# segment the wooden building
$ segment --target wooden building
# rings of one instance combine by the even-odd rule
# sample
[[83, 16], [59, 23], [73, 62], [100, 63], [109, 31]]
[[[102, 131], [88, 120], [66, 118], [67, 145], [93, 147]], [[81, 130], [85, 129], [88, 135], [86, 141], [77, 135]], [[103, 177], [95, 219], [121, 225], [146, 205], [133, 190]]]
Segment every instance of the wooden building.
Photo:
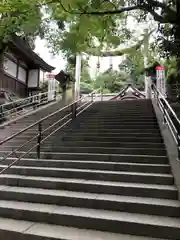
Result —
[[12, 92], [16, 94], [21, 97], [25, 97], [31, 94], [39, 92], [40, 76], [40, 71], [50, 72], [55, 68], [49, 65], [32, 50], [27, 42], [23, 39], [15, 35], [9, 42], [6, 50], [3, 57], [3, 62], [0, 66], [0, 88], [9, 92]]

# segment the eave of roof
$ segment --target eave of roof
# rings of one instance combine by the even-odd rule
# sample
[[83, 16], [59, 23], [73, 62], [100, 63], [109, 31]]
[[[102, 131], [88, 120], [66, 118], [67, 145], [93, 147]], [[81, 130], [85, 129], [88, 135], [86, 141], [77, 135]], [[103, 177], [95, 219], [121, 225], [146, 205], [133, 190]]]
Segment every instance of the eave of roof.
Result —
[[47, 63], [31, 49], [28, 43], [20, 37], [15, 35], [15, 37], [14, 35], [10, 41], [10, 42], [17, 50], [23, 54], [23, 55], [34, 63], [34, 65], [36, 65], [40, 68], [45, 71], [50, 72], [55, 69], [53, 66], [51, 66]]

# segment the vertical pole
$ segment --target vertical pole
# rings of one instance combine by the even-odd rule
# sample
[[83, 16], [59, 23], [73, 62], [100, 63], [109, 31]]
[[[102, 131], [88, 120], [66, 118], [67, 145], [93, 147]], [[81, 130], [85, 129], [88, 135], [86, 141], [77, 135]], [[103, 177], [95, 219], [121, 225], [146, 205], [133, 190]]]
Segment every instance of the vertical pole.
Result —
[[0, 122], [4, 120], [3, 106], [0, 106]]
[[177, 143], [178, 157], [179, 162], [180, 160], [180, 128], [178, 123], [176, 124], [177, 134]]
[[78, 54], [76, 56], [76, 61], [75, 76], [75, 89], [76, 99], [78, 99], [80, 94], [80, 86], [81, 70], [81, 56], [82, 55]]
[[157, 102], [157, 106], [159, 106], [159, 93], [157, 88], [157, 96], [156, 94], [157, 100], [156, 98]]
[[[148, 66], [148, 52], [149, 38], [148, 29], [146, 29], [144, 35], [144, 68], [146, 69]], [[148, 85], [149, 85], [148, 81], [148, 77], [146, 76], [146, 72], [144, 78], [145, 86], [145, 90], [146, 98], [149, 98], [150, 94], [149, 93], [149, 89]]]
[[54, 99], [56, 102], [57, 93], [56, 89], [54, 92]]
[[103, 101], [103, 89], [101, 89], [101, 101]]
[[177, 145], [178, 149], [178, 159], [180, 162], [180, 135], [178, 133], [178, 147]]
[[163, 104], [163, 124], [166, 124], [166, 113], [165, 104]]
[[100, 56], [98, 56], [98, 60], [96, 70], [95, 78], [97, 78], [99, 76], [100, 70]]
[[40, 91], [39, 90], [38, 99], [38, 107], [40, 107], [42, 95], [40, 95]]
[[38, 143], [37, 148], [37, 158], [40, 159], [41, 151], [41, 145], [42, 131], [42, 123], [41, 121], [38, 125], [38, 134], [37, 145]]
[[94, 99], [94, 93], [92, 93], [91, 96], [91, 100], [93, 103]]
[[74, 103], [71, 105], [72, 119], [72, 120], [75, 119], [77, 114], [76, 109], [76, 104], [78, 103]]

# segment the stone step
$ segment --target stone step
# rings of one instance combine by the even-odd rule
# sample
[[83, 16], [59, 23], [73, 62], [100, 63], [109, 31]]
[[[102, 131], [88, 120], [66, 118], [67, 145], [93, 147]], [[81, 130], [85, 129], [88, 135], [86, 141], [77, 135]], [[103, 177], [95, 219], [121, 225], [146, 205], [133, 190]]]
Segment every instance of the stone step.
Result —
[[[98, 128], [97, 126], [92, 127], [90, 126], [83, 126], [85, 127], [80, 126], [80, 127], [73, 128], [69, 128], [69, 132], [71, 133], [71, 132], [76, 134], [77, 133], [87, 133], [92, 132], [94, 135], [99, 134], [110, 134], [131, 133], [135, 133], [140, 134], [143, 128], [143, 133], [152, 133], [157, 134], [155, 133], [160, 133], [159, 128], [156, 126], [149, 126], [148, 128], [140, 127], [142, 126], [130, 127], [126, 128], [126, 126], [122, 127], [123, 128], [119, 127], [115, 128], [103, 127]], [[17, 138], [25, 136], [35, 136], [38, 134], [38, 130], [32, 129], [27, 131], [26, 131], [15, 138]], [[53, 131], [57, 129], [60, 126], [56, 126], [48, 130], [44, 133], [42, 134], [45, 136], [49, 134]], [[62, 133], [67, 131], [66, 127], [65, 129], [62, 129], [55, 134], [55, 135], [59, 135], [59, 133]], [[19, 131], [20, 130], [16, 130], [10, 133], [12, 134], [8, 135], [10, 136]]]
[[[151, 164], [153, 162], [157, 164], [168, 164], [168, 160], [167, 156], [144, 155], [138, 155], [140, 154], [134, 155], [126, 154], [110, 154], [80, 153], [76, 153], [68, 152], [70, 153], [54, 152], [45, 152], [41, 151], [41, 158], [47, 159], [64, 160], [79, 160], [83, 161], [87, 160], [94, 161], [104, 161], [121, 162], [125, 162], [144, 163], [149, 163]], [[0, 151], [0, 156], [1, 158], [11, 153], [11, 151]], [[30, 158], [36, 158], [37, 156], [37, 152], [30, 152], [27, 156]], [[17, 155], [13, 154], [13, 157], [21, 157], [21, 156], [26, 153], [21, 151], [18, 152], [17, 150], [16, 154]]]
[[[143, 155], [150, 155], [152, 154], [158, 156], [166, 156], [166, 150], [163, 148], [161, 149], [153, 147], [154, 148], [140, 148], [142, 147], [136, 148], [128, 148], [122, 147], [122, 148], [98, 147], [83, 147], [77, 146], [79, 147], [67, 146], [57, 146], [57, 147], [52, 144], [48, 147], [44, 146], [41, 147], [42, 151], [47, 152], [51, 151], [52, 152], [62, 152], [66, 153], [70, 152], [75, 153], [88, 153], [107, 154], [123, 154], [138, 155], [136, 154]], [[7, 151], [14, 149], [10, 146], [7, 146], [3, 147], [3, 148], [4, 151], [9, 150]], [[29, 147], [24, 147], [23, 149], [26, 151], [30, 149]], [[1, 149], [2, 151], [2, 148], [0, 148]]]
[[173, 185], [148, 184], [140, 183], [124, 182], [120, 182], [97, 180], [90, 180], [70, 178], [64, 178], [46, 177], [21, 175], [9, 174], [0, 174], [0, 184], [3, 185], [25, 187], [29, 187], [49, 189], [76, 191], [91, 193], [113, 194], [117, 195], [126, 196], [147, 197], [154, 198], [167, 199], [178, 200], [178, 195], [177, 188]]
[[99, 119], [98, 117], [98, 119], [94, 118], [88, 118], [87, 116], [87, 118], [80, 116], [78, 116], [77, 120], [78, 120], [83, 123], [95, 123], [99, 124], [103, 123], [108, 124], [113, 124], [128, 123], [126, 124], [137, 123], [142, 122], [143, 124], [148, 123], [157, 123], [157, 119], [154, 117], [146, 117], [146, 118], [141, 116], [137, 118], [124, 118], [120, 117], [113, 119], [109, 119], [103, 118]]
[[90, 120], [97, 119], [95, 120], [99, 119], [112, 120], [122, 119], [127, 118], [127, 119], [131, 117], [131, 119], [137, 118], [140, 119], [142, 118], [140, 117], [145, 118], [151, 118], [151, 120], [154, 116], [154, 113], [148, 112], [143, 112], [145, 113], [139, 112], [134, 113], [128, 112], [116, 112], [118, 113], [112, 112], [110, 109], [107, 113], [103, 113], [103, 112], [99, 114], [90, 113], [90, 111], [88, 114], [80, 116], [81, 117], [84, 119], [88, 119]]
[[111, 131], [117, 131], [115, 130], [120, 131], [126, 129], [135, 130], [133, 129], [138, 129], [139, 131], [143, 129], [143, 131], [146, 131], [146, 129], [150, 129], [159, 131], [159, 127], [156, 123], [156, 125], [151, 124], [153, 125], [148, 124], [150, 125], [133, 125], [135, 124], [129, 125], [124, 124], [118, 125], [104, 125], [103, 123], [99, 125], [93, 124], [88, 124], [89, 123], [82, 125], [81, 123], [80, 128], [80, 129], [97, 130], [95, 129], [102, 131], [106, 130]]
[[[174, 183], [173, 176], [170, 174], [154, 173], [150, 173], [119, 171], [113, 171], [103, 170], [91, 169], [93, 170], [85, 169], [63, 168], [42, 167], [24, 166], [12, 166], [11, 168], [7, 169], [5, 173], [8, 174], [15, 174], [31, 176], [35, 176], [54, 177], [69, 178], [67, 177], [71, 176], [71, 178], [79, 178], [89, 180], [117, 181], [128, 182], [139, 183], [156, 184], [169, 185]], [[1, 170], [5, 169], [8, 165], [0, 165], [0, 170]]]
[[[16, 165], [21, 166], [30, 166], [60, 168], [72, 168], [77, 169], [75, 168], [84, 169], [90, 169], [88, 170], [95, 169], [103, 170], [118, 171], [137, 172], [158, 173], [170, 173], [171, 171], [170, 165], [166, 164], [158, 164], [154, 163], [153, 158], [151, 164], [138, 163], [124, 162], [118, 162], [98, 161], [92, 161], [84, 160], [86, 161], [70, 160], [56, 160], [50, 159], [52, 160], [42, 159], [22, 159], [16, 163]], [[6, 159], [5, 163], [8, 165], [12, 163], [17, 158], [12, 158], [10, 159]]]
[[[152, 137], [157, 138], [157, 137], [161, 138], [161, 136], [160, 132], [158, 133], [157, 131], [153, 133], [153, 132], [149, 130], [148, 132], [134, 132], [130, 131], [126, 132], [122, 131], [117, 133], [118, 132], [105, 132], [107, 133], [101, 132], [96, 133], [98, 132], [87, 131], [81, 132], [75, 131], [66, 133], [66, 136], [70, 136], [75, 137], [73, 136], [84, 137], [102, 137], [107, 138], [111, 137], [115, 138], [126, 137]], [[54, 136], [59, 136], [59, 134], [55, 134]]]
[[[45, 141], [54, 141], [54, 139], [67, 140], [91, 141], [97, 141], [104, 142], [102, 141], [109, 142], [120, 142], [118, 141], [125, 142], [131, 142], [136, 141], [141, 142], [148, 141], [153, 143], [154, 142], [158, 142], [163, 143], [163, 140], [160, 133], [153, 133], [149, 131], [148, 133], [140, 132], [142, 133], [129, 132], [125, 133], [125, 132], [116, 133], [118, 132], [108, 133], [99, 132], [98, 134], [90, 131], [86, 132], [78, 131], [72, 131], [66, 132], [60, 131], [62, 132], [58, 132], [52, 136], [51, 136]], [[36, 134], [38, 133], [29, 133], [31, 134], [21, 135], [18, 136], [12, 140], [8, 141], [8, 143], [11, 143], [16, 141], [19, 142], [24, 142], [29, 140], [38, 135]], [[42, 138], [49, 135], [47, 134], [42, 136]]]
[[[44, 145], [41, 146], [41, 151], [46, 152], [51, 152], [52, 154], [52, 156], [55, 152], [59, 153], [57, 152], [70, 153], [68, 152], [74, 153], [86, 153], [105, 154], [117, 154], [140, 155], [150, 155], [152, 154], [156, 156], [166, 156], [166, 150], [163, 148], [154, 148], [156, 147], [148, 148], [144, 148], [138, 147], [140, 148], [135, 147], [135, 148], [122, 147], [118, 148], [102, 147], [89, 147], [77, 146], [79, 147], [73, 146], [54, 146], [53, 143], [52, 144], [48, 146]], [[1, 152], [4, 151], [4, 152], [9, 151], [13, 151], [17, 148], [14, 146], [1, 146], [0, 148]], [[21, 148], [20, 150], [23, 151], [27, 152], [28, 151], [32, 148], [32, 145], [28, 145]], [[33, 150], [36, 150], [37, 146], [36, 148], [35, 146]]]
[[[113, 124], [113, 123], [116, 124], [123, 123], [132, 124], [134, 121], [136, 124], [143, 123], [141, 124], [150, 123], [157, 123], [157, 119], [154, 117], [144, 117], [142, 115], [140, 119], [140, 117], [136, 119], [137, 118], [123, 118], [119, 117], [115, 119], [112, 120], [114, 121], [110, 121], [110, 120], [105, 118], [100, 121], [100, 123]], [[83, 116], [81, 115], [77, 117], [78, 122], [87, 123], [85, 122], [92, 123], [90, 122], [95, 123], [93, 122], [98, 123], [98, 119], [86, 118]]]
[[1, 216], [7, 218], [14, 218], [18, 220], [24, 220], [38, 222], [42, 222], [46, 221], [46, 223], [60, 225], [68, 226], [87, 229], [91, 229], [103, 231], [107, 231], [107, 225], [109, 232], [136, 235], [164, 238], [170, 239], [174, 240], [179, 238], [180, 232], [180, 222], [178, 218], [166, 217], [132, 213], [101, 210], [81, 208], [69, 207], [61, 206], [30, 203], [25, 202], [11, 201], [6, 201], [0, 200], [0, 206]]
[[[149, 148], [164, 149], [164, 147], [165, 147], [163, 143], [149, 142], [137, 142], [137, 140], [136, 138], [136, 142], [108, 142], [84, 141], [77, 141], [79, 140], [74, 141], [70, 139], [69, 141], [67, 140], [62, 141], [62, 137], [60, 138], [50, 139], [46, 141], [44, 141], [46, 142], [42, 145], [47, 147], [52, 145], [56, 148], [63, 146], [68, 147], [66, 146], [81, 147], [100, 147], [107, 148], [105, 147], [116, 148], [123, 148], [121, 147], [130, 148]], [[10, 146], [16, 148], [17, 148], [23, 144], [24, 142], [23, 140], [13, 141], [8, 142], [4, 144], [3, 143], [3, 148], [6, 146]], [[35, 142], [34, 139], [32, 142], [28, 144], [29, 147], [32, 146], [37, 143], [37, 138]]]
[[88, 119], [86, 120], [91, 121], [98, 121], [96, 120], [104, 121], [102, 120], [109, 121], [116, 121], [116, 123], [119, 119], [123, 120], [126, 119], [130, 119], [130, 118], [134, 120], [138, 120], [138, 118], [141, 122], [142, 119], [155, 119], [152, 113], [148, 113], [142, 114], [141, 113], [135, 114], [124, 114], [120, 113], [115, 115], [116, 114], [114, 114], [110, 111], [111, 112], [107, 115], [102, 115], [104, 114], [98, 115], [91, 114], [84, 116], [83, 117], [84, 120]]
[[[108, 136], [110, 137], [90, 136], [79, 136], [73, 135], [75, 136], [68, 136], [68, 135], [62, 138], [65, 140], [70, 141], [87, 141], [104, 142], [110, 142], [116, 144], [118, 142], [122, 142], [126, 143], [131, 142], [137, 142], [141, 143], [145, 142], [156, 143], [162, 143], [164, 142], [162, 138], [160, 136], [158, 137], [143, 137], [138, 135], [133, 137], [114, 137]], [[51, 137], [49, 141], [52, 141], [52, 139]]]
[[140, 126], [142, 125], [147, 127], [150, 126], [158, 126], [158, 123], [154, 121], [148, 121], [140, 122], [138, 121], [137, 123], [133, 121], [132, 122], [120, 121], [111, 123], [107, 122], [93, 122], [89, 121], [81, 122], [80, 120], [79, 125], [82, 126], [95, 126], [99, 127], [103, 126], [114, 127], [112, 126], [117, 127], [121, 127], [122, 125], [125, 126], [129, 127], [132, 126]]
[[[164, 149], [164, 147], [165, 147], [163, 143], [149, 142], [137, 142], [137, 140], [136, 138], [136, 142], [105, 142], [87, 141], [64, 141], [61, 143], [65, 146], [70, 146], [94, 147], [106, 147], [119, 148], [123, 147], [128, 148], [153, 148]], [[57, 143], [56, 142], [56, 137], [54, 141], [49, 141], [45, 142], [45, 144], [46, 146], [52, 144], [58, 147]], [[14, 145], [16, 144], [14, 141]], [[59, 145], [60, 147], [60, 142]]]
[[[128, 114], [135, 115], [145, 115], [147, 113], [149, 115], [154, 115], [154, 109], [145, 107], [146, 108], [139, 108], [134, 109], [122, 108], [119, 109], [115, 108], [113, 110], [112, 106], [111, 108], [105, 107], [104, 109], [103, 107], [98, 109], [96, 109], [90, 108], [86, 110], [88, 111], [84, 112], [83, 116], [106, 116], [111, 117], [109, 116], [126, 115], [130, 115]], [[112, 114], [109, 113], [111, 112]]]
[[[89, 127], [82, 129], [84, 128], [75, 129], [71, 129], [72, 133], [76, 134], [77, 133], [82, 133], [86, 134], [86, 133], [90, 132], [95, 135], [102, 134], [100, 133], [105, 134], [113, 134], [130, 133], [134, 133], [141, 134], [142, 129], [139, 125], [139, 128], [134, 128], [136, 129], [130, 128], [115, 129], [103, 128], [105, 129], [91, 128], [87, 128]], [[150, 128], [143, 129], [143, 133], [148, 133], [157, 134], [159, 133], [160, 135], [160, 130], [158, 128], [154, 128], [148, 127]], [[29, 134], [34, 134], [32, 133], [26, 133], [26, 135]]]
[[152, 198], [137, 197], [116, 195], [106, 194], [88, 193], [82, 192], [77, 192], [61, 190], [56, 190], [36, 188], [10, 187], [1, 185], [0, 188], [1, 200], [30, 202], [32, 203], [55, 204], [55, 205], [77, 207], [99, 209], [106, 210], [126, 212], [154, 215], [172, 217], [180, 217], [180, 202], [177, 200], [172, 200]]
[[75, 228], [65, 226], [48, 224], [40, 223], [29, 221], [18, 220], [7, 218], [0, 218], [0, 236], [2, 239], [11, 240], [16, 236], [16, 239], [21, 240], [76, 240], [74, 239], [81, 240], [117, 240], [121, 239], [122, 240], [164, 240], [164, 239], [136, 236], [121, 234], [98, 231], [85, 229]]

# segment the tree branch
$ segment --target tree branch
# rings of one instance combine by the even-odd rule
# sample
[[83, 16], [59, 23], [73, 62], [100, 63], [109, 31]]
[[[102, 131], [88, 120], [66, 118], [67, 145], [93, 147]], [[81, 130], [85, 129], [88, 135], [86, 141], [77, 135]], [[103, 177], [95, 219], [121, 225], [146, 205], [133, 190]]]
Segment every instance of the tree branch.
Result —
[[146, 11], [150, 13], [154, 18], [154, 20], [160, 22], [161, 23], [165, 23], [166, 22], [164, 17], [163, 16], [158, 14], [154, 11], [152, 7], [147, 4], [144, 4], [138, 8], [141, 10]]
[[100, 11], [96, 12], [98, 11], [93, 11], [81, 13], [81, 14], [86, 15], [102, 15], [115, 14], [119, 14], [125, 12], [131, 11], [133, 10], [137, 10], [139, 7], [139, 5], [134, 5], [136, 6], [125, 7], [120, 9], [114, 10]]
[[112, 56], [121, 56], [137, 50], [142, 46], [144, 40], [145, 39], [141, 40], [136, 44], [135, 45], [124, 49], [112, 51], [103, 51], [98, 54], [99, 50], [96, 48], [92, 48], [87, 52], [85, 53], [90, 54], [93, 56], [109, 57]]

